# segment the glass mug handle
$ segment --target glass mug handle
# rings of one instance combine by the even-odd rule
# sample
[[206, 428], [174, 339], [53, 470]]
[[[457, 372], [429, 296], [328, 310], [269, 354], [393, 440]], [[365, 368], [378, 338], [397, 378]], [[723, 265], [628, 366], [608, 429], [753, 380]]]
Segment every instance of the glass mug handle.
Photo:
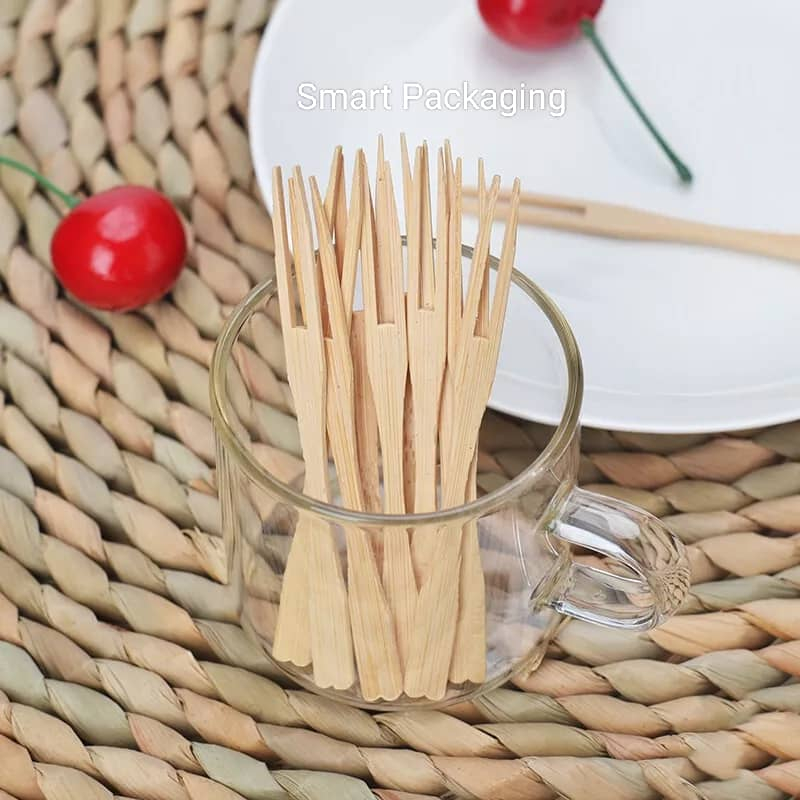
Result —
[[638, 630], [653, 627], [677, 610], [687, 593], [690, 580], [689, 566], [683, 545], [656, 517], [627, 503], [576, 488], [568, 498], [560, 516], [550, 527], [548, 534], [570, 544], [593, 551], [603, 557], [607, 563], [601, 566], [572, 559], [556, 595], [549, 603], [557, 610], [578, 619], [614, 627]]

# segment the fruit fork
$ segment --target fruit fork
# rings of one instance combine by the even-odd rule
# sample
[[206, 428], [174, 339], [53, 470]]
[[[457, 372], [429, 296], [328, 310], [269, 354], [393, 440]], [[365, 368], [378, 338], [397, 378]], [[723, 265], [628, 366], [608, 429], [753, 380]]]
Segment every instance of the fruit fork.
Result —
[[[327, 313], [323, 322], [327, 372], [327, 430], [343, 503], [349, 510], [364, 511], [364, 502], [356, 443], [354, 377], [350, 346], [350, 334], [337, 261], [337, 256], [331, 234], [332, 228], [316, 182], [312, 177], [311, 188], [323, 282], [323, 298]], [[365, 531], [353, 525], [343, 524], [347, 549], [348, 598], [352, 636], [361, 692], [367, 701], [395, 700], [402, 693], [402, 675], [391, 613], [387, 603], [369, 536]], [[350, 225], [360, 229], [359, 205], [350, 219]], [[342, 198], [336, 198], [332, 209], [333, 213]], [[342, 258], [346, 251], [341, 247]]]
[[[276, 236], [276, 271], [283, 337], [287, 356], [287, 371], [295, 402], [299, 432], [305, 463], [304, 493], [318, 500], [329, 501], [326, 424], [326, 375], [320, 303], [319, 277], [313, 246], [310, 216], [301, 173], [298, 167], [288, 182], [296, 283], [292, 279], [282, 175], [279, 167], [273, 173], [274, 221]], [[329, 525], [311, 513], [300, 513], [284, 576], [273, 650], [276, 659], [304, 666], [312, 663], [315, 683], [322, 688], [347, 689], [355, 680], [346, 590], [334, 537]]]
[[[409, 370], [411, 381], [411, 403], [413, 426], [412, 442], [415, 455], [413, 480], [414, 492], [414, 509], [415, 513], [436, 511], [437, 502], [437, 446], [442, 388], [446, 358], [447, 318], [448, 201], [443, 150], [438, 153], [437, 244], [434, 252], [428, 150], [426, 143], [416, 151], [413, 175], [405, 180], [408, 198], [406, 202], [408, 269], [407, 313]], [[435, 530], [420, 528], [414, 532], [412, 540], [412, 556], [418, 582], [422, 583], [428, 563]]]
[[[471, 267], [468, 289], [454, 354], [451, 397], [453, 414], [442, 458], [448, 465], [442, 486], [442, 508], [462, 504], [475, 452], [478, 432], [493, 381], [515, 254], [519, 185], [515, 182], [493, 298], [487, 319], [481, 303], [484, 279], [487, 271], [491, 225], [499, 191], [499, 178], [495, 178], [489, 191]], [[458, 619], [459, 582], [462, 556], [462, 526], [457, 522], [443, 528], [437, 533], [432, 550], [431, 567], [420, 589], [415, 616], [410, 654], [405, 676], [405, 691], [410, 696], [440, 700], [446, 692]]]
[[[362, 245], [361, 249], [367, 367], [377, 419], [382, 458], [384, 490], [384, 512], [392, 515], [405, 513], [403, 445], [404, 404], [408, 371], [405, 308], [403, 285], [402, 247], [390, 168], [385, 160], [379, 159], [375, 212], [366, 176], [362, 182], [363, 210]], [[383, 535], [383, 583], [393, 615], [401, 662], [405, 667], [412, 630], [416, 600], [416, 586], [407, 529], [386, 526]], [[360, 153], [364, 177], [366, 173], [364, 154]]]

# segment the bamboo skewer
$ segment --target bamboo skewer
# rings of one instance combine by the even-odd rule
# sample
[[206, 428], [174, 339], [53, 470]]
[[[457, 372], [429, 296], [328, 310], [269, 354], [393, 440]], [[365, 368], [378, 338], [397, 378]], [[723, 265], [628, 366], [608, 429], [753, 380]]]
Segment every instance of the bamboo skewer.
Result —
[[[442, 484], [442, 507], [449, 507], [462, 503], [474, 455], [478, 430], [493, 382], [515, 251], [519, 185], [515, 183], [511, 215], [506, 229], [492, 306], [488, 320], [481, 321], [480, 297], [487, 265], [491, 224], [499, 190], [499, 179], [495, 178], [489, 191], [486, 212], [481, 224], [472, 264], [468, 290], [455, 351], [452, 390], [453, 418], [445, 448], [449, 465]], [[421, 587], [418, 599], [409, 658], [405, 676], [405, 689], [408, 696], [441, 699], [446, 692], [458, 616], [458, 588], [461, 569], [462, 527], [456, 523], [443, 528], [436, 537], [431, 569]], [[485, 324], [486, 335], [479, 335]]]
[[[684, 243], [724, 249], [800, 263], [800, 235], [717, 225], [682, 219], [621, 205], [592, 201], [586, 201], [532, 193], [520, 193], [519, 223], [619, 239]], [[497, 211], [498, 215], [505, 216], [509, 211], [506, 193], [501, 193]], [[473, 214], [478, 210], [478, 203], [471, 198], [464, 209]], [[474, 188], [467, 188], [465, 194], [474, 199], [479, 192]]]
[[[329, 329], [325, 331], [324, 341], [327, 359], [327, 430], [343, 502], [348, 508], [359, 511], [365, 509], [358, 465], [355, 422], [355, 401], [353, 368], [349, 340], [350, 336], [344, 306], [335, 250], [330, 234], [330, 227], [316, 182], [312, 177], [311, 188], [316, 221], [325, 300], [328, 311]], [[402, 691], [402, 676], [391, 616], [368, 535], [363, 530], [351, 525], [345, 525], [348, 566], [348, 596], [353, 643], [362, 695], [369, 701], [396, 699]]]
[[[289, 187], [296, 280], [303, 320], [298, 320], [290, 273], [281, 172], [276, 168], [273, 183], [277, 213], [275, 223], [281, 245], [275, 256], [288, 375], [295, 399], [299, 431], [306, 469], [304, 493], [326, 502], [329, 498], [327, 464], [326, 419], [326, 376], [318, 272], [312, 241], [310, 216], [300, 171], [296, 168]], [[293, 570], [300, 571], [305, 560], [308, 581], [304, 587], [302, 580], [284, 581], [276, 629], [276, 658], [293, 661], [296, 650], [306, 660], [304, 643], [294, 641], [293, 629], [298, 625], [305, 631], [306, 621], [295, 618], [298, 609], [302, 610], [302, 602], [292, 595], [301, 590], [308, 593], [307, 609], [314, 682], [322, 688], [347, 689], [354, 681], [352, 642], [348, 614], [347, 593], [331, 528], [316, 516], [300, 512], [288, 562], [294, 560]]]
[[[376, 213], [373, 215], [367, 179], [362, 182], [364, 202], [362, 241], [362, 272], [364, 297], [367, 368], [375, 405], [382, 456], [385, 512], [396, 514], [405, 512], [403, 465], [403, 438], [404, 404], [408, 366], [402, 272], [402, 250], [390, 168], [384, 160], [380, 158], [378, 170]], [[407, 530], [388, 526], [383, 532], [383, 581], [393, 616], [402, 665], [406, 663], [416, 600], [416, 589]]]

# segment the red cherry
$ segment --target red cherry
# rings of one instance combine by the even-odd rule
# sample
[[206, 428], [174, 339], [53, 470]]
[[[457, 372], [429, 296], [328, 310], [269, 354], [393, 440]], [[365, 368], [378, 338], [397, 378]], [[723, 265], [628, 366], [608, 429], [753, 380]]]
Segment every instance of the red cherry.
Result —
[[81, 301], [95, 308], [118, 311], [130, 310], [157, 300], [172, 287], [185, 261], [187, 245], [182, 223], [172, 204], [155, 190], [139, 186], [123, 186], [100, 193], [78, 203], [58, 225], [51, 243], [51, 255], [57, 276], [68, 291]]
[[524, 48], [547, 47], [556, 45], [578, 36], [580, 32], [579, 22], [583, 19], [595, 17], [603, 4], [603, 0], [478, 0], [479, 10], [488, 27], [500, 38], [513, 45]]

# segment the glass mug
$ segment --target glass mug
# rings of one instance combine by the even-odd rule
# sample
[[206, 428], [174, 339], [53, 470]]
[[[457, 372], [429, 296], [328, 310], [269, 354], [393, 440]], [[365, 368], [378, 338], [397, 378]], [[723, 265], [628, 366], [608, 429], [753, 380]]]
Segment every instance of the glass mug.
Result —
[[[689, 586], [689, 569], [682, 544], [656, 517], [625, 503], [576, 488], [579, 459], [579, 415], [583, 389], [582, 366], [575, 338], [560, 311], [534, 283], [515, 270], [504, 336], [522, 337], [527, 364], [518, 365], [532, 377], [525, 390], [541, 393], [540, 405], [551, 408], [557, 425], [535, 460], [501, 486], [496, 475], [477, 475], [483, 495], [463, 505], [432, 513], [399, 515], [358, 512], [302, 494], [303, 460], [289, 417], [275, 410], [277, 390], [285, 391], [265, 365], [280, 361], [276, 285], [271, 281], [258, 285], [232, 313], [216, 346], [211, 369], [211, 405], [217, 440], [219, 485], [230, 582], [238, 596], [241, 625], [271, 663], [307, 689], [363, 708], [433, 708], [461, 701], [499, 686], [514, 674], [536, 668], [564, 616], [634, 631], [652, 627], [679, 608]], [[458, 612], [426, 645], [431, 664], [421, 663], [429, 680], [410, 679], [410, 657], [385, 639], [394, 629], [381, 601], [365, 603], [364, 574], [380, 585], [382, 539], [400, 530], [405, 536], [426, 536], [434, 550], [437, 536], [461, 536]], [[349, 602], [335, 619], [338, 632], [320, 630], [319, 616], [327, 610], [327, 597], [308, 581], [312, 557], [330, 559]], [[502, 354], [496, 381], [515, 380], [508, 370]], [[327, 664], [334, 649], [341, 655], [332, 676]], [[296, 570], [292, 592], [286, 580], [288, 566]], [[472, 249], [464, 245], [461, 257], [471, 259]], [[281, 644], [276, 653], [276, 633], [281, 624]], [[291, 414], [292, 397], [285, 397], [286, 413]], [[343, 632], [352, 642], [334, 638]], [[284, 646], [288, 636], [296, 650]]]

